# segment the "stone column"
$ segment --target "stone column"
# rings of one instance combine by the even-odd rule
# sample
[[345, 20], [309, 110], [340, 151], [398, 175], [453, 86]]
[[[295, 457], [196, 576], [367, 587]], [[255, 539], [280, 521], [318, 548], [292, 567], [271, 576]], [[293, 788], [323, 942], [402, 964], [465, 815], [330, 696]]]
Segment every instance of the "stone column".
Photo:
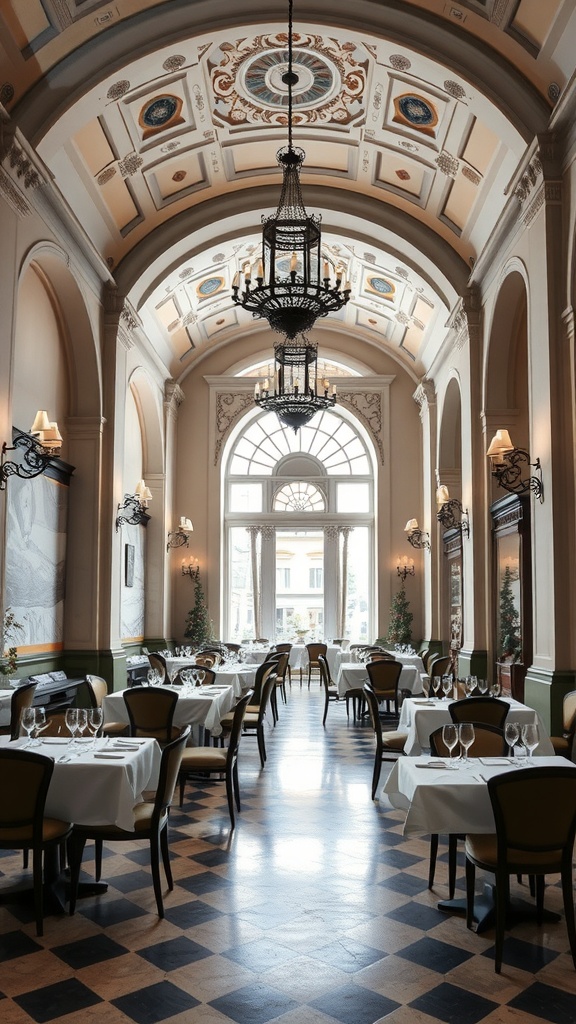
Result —
[[254, 637], [257, 638], [262, 635], [260, 612], [261, 607], [260, 600], [260, 569], [258, 555], [258, 546], [257, 544], [260, 531], [260, 526], [251, 526], [246, 528], [250, 537], [251, 553], [251, 570], [253, 598]]
[[257, 634], [274, 640], [276, 633], [275, 611], [276, 607], [276, 588], [275, 583], [276, 573], [275, 568], [276, 560], [275, 556], [276, 548], [275, 541], [276, 533], [274, 525], [261, 525], [260, 531], [261, 537], [260, 560], [260, 619], [262, 632]]
[[340, 576], [339, 537], [340, 533], [338, 525], [328, 525], [323, 528], [324, 535], [324, 637], [335, 637], [344, 635], [340, 632], [341, 587]]

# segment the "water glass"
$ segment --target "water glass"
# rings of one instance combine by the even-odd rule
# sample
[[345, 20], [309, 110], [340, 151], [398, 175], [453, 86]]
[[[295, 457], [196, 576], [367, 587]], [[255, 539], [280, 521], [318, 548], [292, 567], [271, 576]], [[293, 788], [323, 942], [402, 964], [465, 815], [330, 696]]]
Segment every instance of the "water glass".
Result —
[[528, 758], [533, 757], [533, 752], [539, 744], [538, 726], [534, 723], [527, 723], [522, 726], [521, 737], [522, 735], [522, 741], [527, 751]]
[[32, 746], [31, 734], [35, 727], [35, 708], [27, 707], [22, 709], [20, 721], [21, 727], [25, 731], [27, 738], [26, 743], [22, 746], [27, 747]]
[[448, 700], [453, 692], [453, 678], [449, 675], [444, 675], [442, 678], [442, 690], [444, 694], [444, 699]]
[[442, 729], [442, 739], [445, 746], [449, 751], [450, 760], [452, 764], [453, 752], [459, 741], [458, 726], [453, 723], [449, 724], [445, 724]]
[[474, 742], [475, 736], [475, 731], [473, 723], [461, 723], [459, 726], [459, 739], [462, 750], [462, 755], [461, 759], [464, 764], [468, 761], [468, 750]]
[[513, 722], [506, 722], [504, 730], [505, 739], [509, 747], [509, 754], [512, 760], [515, 761], [514, 753], [514, 749], [520, 738], [520, 729], [517, 723]]
[[77, 708], [77, 732], [80, 739], [87, 727], [87, 709], [81, 708]]
[[434, 676], [432, 682], [432, 687], [434, 695], [438, 697], [440, 693], [442, 684], [442, 676]]
[[467, 676], [465, 680], [465, 689], [466, 697], [470, 697], [473, 693], [476, 688], [477, 680], [475, 676]]
[[32, 746], [40, 746], [39, 734], [47, 728], [48, 724], [45, 707], [36, 707], [34, 710], [35, 713], [34, 718], [34, 725]]
[[71, 737], [71, 743], [74, 744], [78, 725], [78, 719], [77, 717], [78, 709], [70, 707], [66, 709], [65, 718], [66, 726], [70, 733]]
[[93, 738], [92, 745], [93, 749], [96, 745], [96, 738], [103, 725], [103, 712], [102, 708], [92, 708], [88, 710], [87, 727]]

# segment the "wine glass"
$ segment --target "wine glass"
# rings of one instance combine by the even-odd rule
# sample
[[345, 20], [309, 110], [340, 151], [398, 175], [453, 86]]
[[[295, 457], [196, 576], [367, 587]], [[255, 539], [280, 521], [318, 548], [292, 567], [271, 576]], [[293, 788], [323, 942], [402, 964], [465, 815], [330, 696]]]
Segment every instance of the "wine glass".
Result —
[[449, 751], [450, 761], [452, 766], [453, 751], [458, 744], [459, 738], [457, 725], [454, 723], [449, 724], [445, 724], [442, 729], [442, 739], [445, 746]]
[[480, 695], [486, 695], [488, 688], [488, 681], [485, 679], [478, 679], [477, 684]]
[[95, 748], [97, 736], [103, 724], [103, 711], [101, 707], [89, 709], [87, 719], [87, 727], [92, 736], [92, 748]]
[[151, 686], [155, 685], [156, 681], [157, 674], [156, 669], [150, 668], [147, 673], [147, 683]]
[[71, 737], [71, 743], [74, 744], [78, 725], [78, 720], [77, 716], [78, 708], [66, 708], [65, 719], [66, 726], [70, 733]]
[[520, 729], [517, 723], [513, 722], [506, 722], [504, 731], [505, 739], [509, 747], [510, 757], [513, 762], [514, 760], [514, 748], [520, 738]]
[[470, 697], [474, 691], [476, 687], [476, 677], [471, 676], [467, 676], [465, 680], [465, 689], [466, 697]]
[[468, 761], [468, 750], [475, 740], [475, 730], [473, 724], [464, 722], [459, 725], [459, 739], [462, 750], [462, 762], [465, 763]]
[[432, 682], [432, 687], [435, 697], [438, 697], [441, 689], [442, 681], [442, 676], [434, 676]]
[[39, 736], [48, 726], [45, 707], [37, 707], [33, 710], [35, 711], [34, 730], [33, 729], [34, 737], [31, 744], [33, 746], [40, 746], [40, 741]]
[[539, 737], [537, 723], [527, 723], [522, 726], [521, 734], [523, 743], [528, 753], [528, 758], [533, 757], [533, 752], [539, 744]]
[[448, 700], [453, 691], [453, 681], [451, 675], [444, 675], [442, 678], [442, 690], [444, 694], [444, 699]]
[[501, 687], [500, 682], [496, 681], [491, 684], [490, 689], [490, 695], [495, 698], [499, 698], [501, 695]]
[[82, 738], [83, 734], [87, 727], [87, 709], [81, 708], [77, 708], [77, 731], [79, 738]]
[[422, 690], [425, 697], [428, 698], [430, 691], [430, 681], [429, 677], [425, 677], [427, 678], [422, 678]]
[[22, 729], [25, 731], [27, 738], [23, 747], [28, 747], [32, 745], [31, 734], [35, 727], [36, 715], [36, 709], [32, 707], [27, 707], [22, 709], [20, 721]]

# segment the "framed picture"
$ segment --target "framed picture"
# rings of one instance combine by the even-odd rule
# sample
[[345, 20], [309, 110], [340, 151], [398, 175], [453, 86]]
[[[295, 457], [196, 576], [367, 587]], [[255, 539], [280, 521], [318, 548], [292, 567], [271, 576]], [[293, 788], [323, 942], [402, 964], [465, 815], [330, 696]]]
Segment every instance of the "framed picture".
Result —
[[125, 587], [134, 587], [134, 571], [135, 549], [133, 544], [125, 543]]

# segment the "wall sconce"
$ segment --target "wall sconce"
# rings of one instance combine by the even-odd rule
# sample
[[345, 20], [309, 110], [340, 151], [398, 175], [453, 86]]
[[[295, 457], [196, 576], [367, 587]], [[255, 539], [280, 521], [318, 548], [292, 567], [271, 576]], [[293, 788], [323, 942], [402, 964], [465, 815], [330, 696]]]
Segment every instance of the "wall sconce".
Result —
[[437, 510], [437, 519], [446, 530], [451, 529], [459, 529], [461, 534], [469, 537], [470, 530], [469, 523], [469, 516], [468, 509], [464, 510], [460, 501], [455, 498], [451, 500], [448, 488], [444, 485], [439, 485], [436, 492]]
[[407, 576], [415, 576], [415, 570], [414, 559], [405, 556], [401, 559], [398, 555], [397, 569], [397, 573], [404, 584]]
[[187, 565], [185, 561], [186, 560], [182, 559], [181, 573], [183, 576], [188, 575], [192, 578], [195, 574], [199, 566], [199, 562], [198, 558], [191, 557]]
[[[0, 489], [4, 489], [9, 476], [17, 476], [23, 479], [31, 479], [45, 472], [52, 459], [58, 456], [61, 450], [62, 439], [56, 421], [49, 421], [46, 410], [38, 410], [29, 433], [18, 433], [14, 439], [12, 446], [8, 446], [6, 442], [2, 443], [0, 469]], [[5, 460], [7, 451], [17, 451], [22, 453], [22, 459], [18, 461]]]
[[411, 519], [406, 523], [405, 531], [407, 535], [407, 539], [412, 546], [416, 548], [426, 548], [430, 551], [430, 541], [428, 533], [420, 530], [417, 519]]
[[190, 519], [186, 517], [181, 517], [178, 530], [174, 531], [168, 533], [167, 551], [171, 548], [177, 548], [183, 546], [189, 547], [189, 533], [193, 532], [193, 525]]
[[[504, 429], [498, 429], [491, 441], [487, 454], [491, 461], [491, 471], [499, 486], [513, 494], [522, 495], [528, 495], [531, 490], [542, 503], [544, 499], [541, 464], [538, 457], [534, 463], [530, 463], [530, 454], [525, 450], [514, 447], [508, 431]], [[522, 478], [523, 467], [533, 467], [539, 475]]]
[[153, 497], [152, 492], [145, 484], [144, 480], [140, 480], [136, 486], [134, 495], [125, 494], [123, 503], [118, 505], [118, 515], [116, 519], [116, 533], [120, 526], [125, 523], [132, 525], [147, 525], [151, 517], [146, 510], [148, 503]]

